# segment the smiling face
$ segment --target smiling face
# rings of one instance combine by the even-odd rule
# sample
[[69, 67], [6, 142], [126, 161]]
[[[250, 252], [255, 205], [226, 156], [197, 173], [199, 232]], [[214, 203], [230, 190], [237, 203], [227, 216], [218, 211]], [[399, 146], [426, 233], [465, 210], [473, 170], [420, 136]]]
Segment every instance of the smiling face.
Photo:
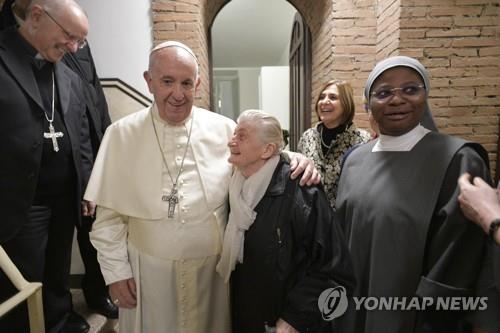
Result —
[[276, 149], [273, 144], [266, 144], [260, 139], [258, 131], [258, 124], [253, 121], [239, 121], [232, 138], [228, 144], [231, 153], [228, 162], [232, 164], [240, 170], [245, 177], [248, 177], [258, 171], [274, 153]]
[[[373, 116], [378, 125], [381, 134], [393, 136], [400, 136], [410, 131], [418, 125], [425, 109], [426, 101], [425, 89], [420, 89], [419, 92], [411, 96], [404, 94], [398, 89], [390, 99], [381, 101], [373, 96], [370, 97], [369, 106]], [[395, 67], [385, 71], [375, 80], [370, 93], [395, 88], [399, 88], [411, 85], [423, 85], [423, 81], [419, 74], [410, 68], [406, 67]]]
[[333, 128], [341, 125], [343, 117], [344, 109], [339, 96], [339, 90], [337, 85], [330, 85], [325, 88], [320, 95], [317, 102], [316, 109], [318, 117], [323, 123], [327, 128]]
[[195, 59], [186, 51], [181, 48], [175, 47], [167, 47], [153, 52], [150, 58], [150, 66], [148, 71], [144, 73], [144, 77], [157, 105], [160, 117], [164, 120], [172, 124], [180, 124], [190, 115], [193, 105], [196, 91], [200, 82], [197, 76], [197, 68]]
[[76, 52], [78, 48], [78, 41], [84, 41], [88, 32], [88, 21], [84, 12], [75, 4], [69, 1], [68, 4], [59, 6], [54, 9], [45, 9], [38, 5], [33, 5], [28, 13], [26, 23], [20, 30], [21, 34], [31, 43], [42, 57], [47, 61], [55, 63], [62, 59], [65, 53], [70, 52]]

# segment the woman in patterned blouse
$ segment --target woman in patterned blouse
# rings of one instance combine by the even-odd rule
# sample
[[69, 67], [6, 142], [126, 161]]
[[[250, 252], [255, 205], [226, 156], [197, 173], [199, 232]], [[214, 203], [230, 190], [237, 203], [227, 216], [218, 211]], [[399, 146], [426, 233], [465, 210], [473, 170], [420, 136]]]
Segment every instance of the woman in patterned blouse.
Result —
[[324, 186], [331, 206], [335, 209], [335, 201], [343, 154], [353, 146], [369, 141], [371, 135], [366, 131], [358, 128], [354, 125], [353, 121], [355, 110], [353, 94], [353, 90], [350, 84], [344, 81], [332, 80], [325, 85], [317, 99], [315, 106], [316, 113], [320, 121], [316, 126], [305, 131], [301, 137], [298, 146], [299, 152], [312, 159], [317, 167], [321, 174]]

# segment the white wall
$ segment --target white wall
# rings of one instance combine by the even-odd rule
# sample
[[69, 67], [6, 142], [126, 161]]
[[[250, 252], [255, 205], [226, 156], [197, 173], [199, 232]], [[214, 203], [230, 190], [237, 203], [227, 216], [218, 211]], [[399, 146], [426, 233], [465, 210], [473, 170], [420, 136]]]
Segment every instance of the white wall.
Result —
[[290, 48], [290, 42], [288, 42], [286, 46], [284, 48], [281, 56], [280, 59], [276, 65], [281, 66], [289, 66]]
[[239, 96], [240, 108], [239, 113], [245, 110], [250, 109], [259, 109], [259, 88], [257, 83], [260, 73], [260, 68], [238, 68], [239, 82]]
[[261, 67], [261, 108], [266, 112], [272, 114], [277, 117], [280, 122], [283, 129], [289, 129], [289, 66], [275, 66], [271, 67]]
[[123, 0], [108, 0], [104, 1], [88, 0], [77, 0], [86, 11], [89, 17], [90, 27], [88, 38], [92, 51], [98, 74], [102, 78], [118, 78], [147, 96], [150, 96], [142, 74], [147, 69], [148, 61], [148, 54], [152, 47], [152, 23], [150, 11], [151, 0], [144, 0], [126, 1], [126, 6]]

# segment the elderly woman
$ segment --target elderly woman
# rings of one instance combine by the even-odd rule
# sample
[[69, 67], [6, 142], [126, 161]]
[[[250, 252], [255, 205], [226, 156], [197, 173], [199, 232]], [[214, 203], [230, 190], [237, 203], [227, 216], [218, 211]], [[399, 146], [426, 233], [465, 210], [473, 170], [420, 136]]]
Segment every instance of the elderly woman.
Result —
[[325, 85], [317, 99], [315, 110], [320, 121], [316, 126], [305, 131], [301, 137], [298, 146], [298, 151], [312, 159], [320, 172], [328, 199], [332, 208], [335, 208], [335, 200], [341, 168], [342, 157], [344, 153], [353, 147], [361, 143], [367, 142], [370, 138], [370, 134], [364, 130], [358, 128], [354, 125], [353, 120], [355, 112], [355, 107], [353, 95], [353, 90], [350, 84], [344, 81], [332, 80]]
[[296, 180], [290, 180], [290, 166], [286, 156], [279, 154], [283, 146], [282, 130], [276, 118], [256, 110], [247, 110], [241, 114], [229, 147], [231, 152], [229, 160], [236, 168], [230, 184], [230, 215], [225, 234], [222, 254], [217, 269], [227, 283], [231, 275], [233, 333], [263, 333], [267, 327], [276, 326], [276, 332], [328, 332], [329, 323], [323, 320], [318, 304], [318, 299], [323, 290], [341, 285], [349, 290], [353, 287], [353, 275], [346, 245], [338, 226], [333, 220], [333, 215], [324, 192], [319, 186], [301, 187]]
[[[461, 297], [473, 295], [483, 257], [484, 236], [480, 228], [466, 220], [459, 207], [457, 180], [464, 170], [485, 179], [489, 178], [487, 154], [480, 145], [430, 131], [419, 124], [424, 112], [428, 111], [429, 80], [424, 65], [412, 58], [400, 56], [380, 61], [370, 74], [365, 87], [365, 98], [381, 133], [379, 138], [354, 150], [346, 160], [339, 184], [337, 199], [337, 217], [345, 232], [352, 257], [357, 283], [354, 296], [373, 296], [380, 301], [381, 297], [397, 297], [401, 302], [387, 309], [383, 307], [370, 308], [375, 304], [360, 304], [357, 311], [350, 309], [342, 318], [342, 332], [457, 332], [464, 323], [463, 311], [433, 311], [438, 296]], [[433, 300], [434, 304], [422, 310], [423, 297]], [[412, 299], [417, 305], [409, 308]]]

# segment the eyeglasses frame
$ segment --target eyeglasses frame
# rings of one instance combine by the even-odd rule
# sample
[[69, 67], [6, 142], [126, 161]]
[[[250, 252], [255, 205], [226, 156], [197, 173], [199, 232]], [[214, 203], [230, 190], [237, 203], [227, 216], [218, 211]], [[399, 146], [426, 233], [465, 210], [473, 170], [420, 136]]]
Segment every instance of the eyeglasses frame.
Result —
[[[401, 91], [410, 86], [411, 85], [406, 85], [408, 86], [400, 87], [396, 87], [388, 89], [391, 93], [391, 95], [384, 99], [380, 99], [374, 96], [380, 91], [373, 91], [371, 94], [370, 92], [370, 97], [375, 97], [376, 100], [380, 102], [387, 102], [393, 99], [396, 94], [396, 91]], [[416, 87], [420, 88], [418, 89], [424, 89], [425, 91], [425, 85], [423, 84], [417, 84], [413, 86]], [[409, 96], [404, 94], [403, 95], [403, 96], [405, 99]]]
[[43, 12], [63, 31], [68, 39], [69, 39], [71, 43], [76, 43], [79, 50], [85, 47], [87, 43], [86, 39], [80, 40], [74, 36], [65, 29], [45, 8], [42, 8]]

